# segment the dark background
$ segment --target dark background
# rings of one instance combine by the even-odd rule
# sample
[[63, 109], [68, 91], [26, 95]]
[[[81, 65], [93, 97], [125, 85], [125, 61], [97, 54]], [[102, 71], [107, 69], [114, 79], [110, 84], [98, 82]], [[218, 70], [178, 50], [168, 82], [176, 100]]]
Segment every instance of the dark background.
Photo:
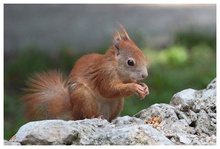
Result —
[[149, 60], [149, 77], [143, 81], [149, 86], [150, 95], [143, 100], [139, 100], [136, 96], [126, 99], [124, 109], [120, 115], [133, 115], [143, 109], [155, 103], [168, 103], [175, 93], [187, 88], [201, 89], [205, 88], [210, 81], [216, 77], [216, 5], [149, 5], [145, 4], [139, 5], [81, 5], [77, 4], [73, 5], [44, 5], [36, 4], [32, 5], [24, 4], [5, 4], [4, 7], [4, 139], [9, 139], [15, 134], [19, 127], [27, 122], [24, 117], [24, 109], [23, 104], [20, 100], [23, 94], [21, 88], [25, 87], [25, 80], [32, 74], [37, 71], [53, 69], [60, 69], [67, 76], [71, 70], [76, 60], [84, 54], [93, 52], [104, 53], [112, 43], [112, 33], [117, 26], [117, 21], [121, 22], [126, 29], [130, 37], [145, 54]]

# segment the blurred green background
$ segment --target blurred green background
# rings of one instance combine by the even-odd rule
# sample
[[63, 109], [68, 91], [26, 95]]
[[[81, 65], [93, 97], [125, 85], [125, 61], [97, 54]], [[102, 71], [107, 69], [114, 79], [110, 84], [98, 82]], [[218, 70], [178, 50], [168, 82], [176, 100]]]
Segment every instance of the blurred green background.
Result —
[[[187, 88], [200, 89], [204, 89], [210, 81], [216, 77], [216, 36], [208, 36], [194, 30], [188, 30], [188, 31], [175, 34], [175, 41], [171, 46], [164, 49], [149, 49], [145, 47], [140, 47], [148, 58], [149, 68], [149, 77], [143, 81], [149, 86], [150, 94], [144, 100], [140, 100], [135, 95], [125, 100], [125, 104], [121, 116], [125, 115], [129, 115], [131, 116], [143, 109], [146, 108], [155, 103], [169, 103], [173, 94]], [[19, 100], [23, 94], [21, 88], [25, 87], [25, 81], [32, 73], [39, 71], [53, 69], [59, 69], [67, 76], [76, 60], [85, 53], [75, 53], [71, 46], [61, 47], [59, 51], [56, 55], [52, 55], [45, 50], [34, 46], [32, 47], [28, 47], [24, 49], [14, 59], [13, 56], [9, 58], [5, 55], [7, 59], [4, 69], [4, 139], [10, 139], [15, 134], [19, 127], [27, 122], [24, 118], [24, 110], [23, 103]], [[99, 49], [99, 53], [103, 53], [106, 51], [108, 46]], [[142, 37], [138, 36], [134, 38], [134, 42], [141, 41]]]

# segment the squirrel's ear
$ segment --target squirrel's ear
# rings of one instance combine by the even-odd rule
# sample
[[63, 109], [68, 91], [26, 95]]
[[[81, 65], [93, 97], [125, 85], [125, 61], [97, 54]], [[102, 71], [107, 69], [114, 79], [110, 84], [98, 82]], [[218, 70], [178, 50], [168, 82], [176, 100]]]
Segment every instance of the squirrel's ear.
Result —
[[113, 33], [113, 37], [114, 41], [112, 42], [119, 41], [121, 40], [121, 37], [118, 31], [116, 29]]
[[117, 55], [121, 54], [119, 52], [120, 49], [119, 48], [119, 43], [121, 39], [121, 37], [118, 31], [116, 29], [113, 33], [113, 44], [117, 54]]
[[118, 24], [122, 32], [121, 33], [121, 38], [124, 40], [130, 40], [130, 37], [129, 37], [127, 32], [123, 26], [118, 22]]

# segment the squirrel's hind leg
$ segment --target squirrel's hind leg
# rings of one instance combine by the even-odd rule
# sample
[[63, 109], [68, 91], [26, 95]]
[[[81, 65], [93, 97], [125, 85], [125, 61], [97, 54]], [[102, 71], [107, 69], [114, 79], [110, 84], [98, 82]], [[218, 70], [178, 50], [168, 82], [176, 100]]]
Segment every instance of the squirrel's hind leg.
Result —
[[73, 120], [78, 120], [88, 118], [88, 119], [100, 116], [98, 114], [98, 105], [96, 99], [91, 95], [93, 94], [84, 84], [80, 83], [74, 83], [71, 88], [71, 85], [69, 89], [70, 91], [71, 89], [70, 93], [70, 99], [72, 106], [72, 116]]

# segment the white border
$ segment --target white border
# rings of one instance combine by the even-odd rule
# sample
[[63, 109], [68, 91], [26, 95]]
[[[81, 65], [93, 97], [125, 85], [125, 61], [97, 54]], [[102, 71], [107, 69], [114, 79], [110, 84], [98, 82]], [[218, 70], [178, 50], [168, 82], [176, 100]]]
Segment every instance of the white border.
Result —
[[[203, 0], [197, 1], [199, 0], [194, 1], [190, 0], [179, 1], [175, 1], [149, 0], [146, 1], [142, 0], [138, 0], [132, 1], [124, 0], [118, 1], [120, 0], [108, 0], [104, 2], [102, 1], [91, 1], [93, 2], [86, 0], [77, 0], [73, 1], [61, 0], [63, 1], [57, 0], [50, 1], [40, 0], [25, 1], [7, 0], [3, 0], [0, 10], [1, 24], [0, 22], [1, 32], [2, 30], [0, 37], [1, 40], [0, 45], [1, 46], [3, 50], [2, 49], [0, 53], [1, 61], [0, 65], [2, 72], [1, 74], [0, 72], [1, 91], [0, 92], [2, 96], [1, 95], [2, 102], [0, 102], [0, 104], [3, 111], [4, 95], [4, 66], [4, 49], [3, 45], [4, 41], [3, 35], [4, 37], [4, 25], [3, 27], [4, 21], [4, 4], [56, 4], [114, 4], [112, 3], [119, 4], [170, 4], [217, 4], [217, 14], [215, 15], [219, 16], [219, 9], [220, 7], [217, 0], [212, 0], [206, 1], [208, 0]], [[202, 148], [204, 147], [217, 148], [217, 147], [219, 143], [219, 139], [220, 133], [219, 135], [219, 130], [217, 127], [217, 145], [215, 146], [168, 146], [166, 147], [172, 148], [176, 147], [180, 148], [185, 147]], [[2, 142], [1, 145], [3, 145], [3, 147], [10, 147], [14, 148], [16, 146], [4, 146], [3, 143], [4, 137], [3, 139], [3, 134], [4, 130], [3, 123], [4, 119], [3, 118], [4, 110], [0, 116], [1, 120], [0, 124], [2, 129], [1, 130], [1, 136], [0, 138]], [[143, 148], [156, 147], [156, 148], [160, 147], [164, 148], [164, 146], [126, 146], [129, 148], [134, 147]], [[219, 81], [218, 77], [217, 78], [217, 98], [218, 100], [219, 94]], [[217, 39], [217, 43], [216, 48], [218, 49], [219, 37], [219, 32], [217, 28], [217, 33], [216, 35]], [[220, 59], [218, 59], [220, 56], [218, 50], [215, 51], [217, 51], [217, 68], [218, 68]], [[80, 148], [94, 147], [97, 148], [97, 146], [84, 146], [85, 147], [80, 146]], [[219, 102], [217, 99], [217, 107], [217, 111], [219, 111]], [[216, 27], [218, 27], [219, 21], [218, 16], [217, 18], [216, 17], [217, 21]], [[110, 148], [110, 146], [98, 146], [99, 147]], [[125, 146], [114, 146], [114, 148], [120, 148]], [[60, 148], [60, 146], [49, 146], [51, 147]], [[40, 146], [30, 146], [34, 148], [38, 148]], [[219, 120], [219, 114], [217, 114], [217, 120]], [[218, 76], [218, 69], [217, 70], [217, 76]], [[217, 121], [217, 124], [219, 124], [219, 121]], [[75, 147], [77, 146], [73, 146], [71, 147]]]

